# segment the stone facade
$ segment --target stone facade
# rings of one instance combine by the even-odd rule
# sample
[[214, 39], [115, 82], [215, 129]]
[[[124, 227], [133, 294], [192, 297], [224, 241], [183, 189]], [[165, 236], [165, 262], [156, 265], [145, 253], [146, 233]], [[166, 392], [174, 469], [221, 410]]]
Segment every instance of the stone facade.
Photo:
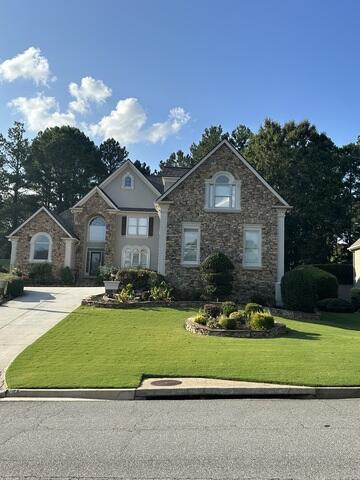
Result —
[[[220, 251], [228, 256], [235, 265], [234, 282], [234, 295], [239, 302], [246, 302], [255, 294], [259, 294], [273, 298], [277, 272], [277, 210], [274, 206], [283, 207], [278, 199], [241, 161], [226, 145], [222, 146], [164, 199], [172, 202], [168, 211], [166, 259], [166, 274], [169, 281], [180, 289], [186, 286], [193, 288], [200, 287], [199, 267], [181, 266], [182, 237], [182, 222], [199, 222], [201, 231], [200, 244], [200, 262], [216, 251]], [[220, 171], [230, 172], [236, 180], [241, 180], [241, 211], [236, 213], [224, 212], [209, 212], [204, 210], [205, 196], [205, 181]], [[243, 252], [243, 239], [244, 225], [262, 225], [262, 267], [256, 268], [244, 268], [242, 264]]]
[[31, 239], [36, 233], [43, 232], [49, 234], [52, 240], [52, 249], [51, 262], [53, 266], [53, 273], [56, 274], [64, 266], [65, 252], [65, 244], [64, 240], [67, 236], [65, 232], [62, 229], [45, 211], [41, 211], [34, 217], [19, 229], [15, 236], [17, 239], [17, 247], [16, 264], [24, 273], [28, 273], [31, 267], [32, 262], [30, 260]]

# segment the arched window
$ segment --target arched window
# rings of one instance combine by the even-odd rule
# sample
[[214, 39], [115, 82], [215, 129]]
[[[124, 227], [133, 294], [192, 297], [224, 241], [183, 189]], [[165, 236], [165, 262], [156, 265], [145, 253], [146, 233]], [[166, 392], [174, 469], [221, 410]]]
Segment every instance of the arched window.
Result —
[[89, 241], [100, 242], [104, 242], [106, 237], [106, 225], [105, 221], [102, 217], [98, 216], [92, 219], [89, 223]]
[[122, 253], [122, 267], [125, 268], [134, 267], [149, 268], [150, 264], [150, 251], [148, 247], [144, 246], [124, 246]]
[[51, 262], [52, 244], [52, 240], [49, 234], [40, 232], [34, 235], [31, 240], [30, 249], [30, 262]]
[[205, 204], [206, 208], [217, 210], [240, 210], [240, 182], [235, 180], [233, 176], [227, 172], [219, 172], [211, 179], [206, 181], [206, 196], [207, 196]]
[[122, 178], [122, 188], [129, 189], [133, 189], [134, 187], [134, 181], [133, 177], [130, 173], [126, 173]]

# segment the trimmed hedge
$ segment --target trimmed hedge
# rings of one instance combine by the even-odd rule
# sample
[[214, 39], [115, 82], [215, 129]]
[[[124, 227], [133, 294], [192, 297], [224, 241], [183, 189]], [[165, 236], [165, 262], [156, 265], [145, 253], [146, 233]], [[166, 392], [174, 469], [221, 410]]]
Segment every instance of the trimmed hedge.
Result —
[[313, 279], [305, 269], [295, 269], [285, 273], [281, 282], [282, 293], [284, 304], [287, 309], [308, 312], [313, 312], [316, 304], [316, 290]]
[[33, 283], [33, 284], [38, 285], [49, 285], [53, 284], [55, 280], [52, 269], [52, 265], [49, 263], [36, 263], [31, 265], [30, 271], [29, 273], [29, 277]]
[[353, 306], [356, 311], [360, 309], [360, 288], [352, 288], [350, 294], [350, 299]]
[[313, 266], [327, 272], [333, 274], [337, 279], [339, 284], [346, 285], [353, 285], [353, 264], [315, 264], [311, 266]]
[[14, 298], [23, 295], [24, 289], [24, 280], [16, 275], [5, 273], [0, 273], [0, 280], [4, 280], [8, 282], [5, 297]]
[[313, 266], [307, 265], [302, 266], [298, 266], [295, 270], [301, 270], [305, 271], [308, 276], [314, 281], [316, 292], [316, 296], [318, 300], [325, 298], [337, 298], [338, 294], [338, 282], [335, 276], [330, 273]]
[[129, 284], [133, 285], [134, 290], [149, 290], [155, 286], [159, 286], [164, 280], [165, 282], [165, 277], [153, 270], [131, 268], [127, 269], [119, 269], [116, 275], [116, 280], [120, 281], [119, 290]]
[[205, 297], [213, 299], [223, 299], [227, 297], [231, 294], [233, 286], [233, 274], [234, 266], [230, 259], [224, 254], [220, 252], [216, 252], [216, 253], [209, 255], [202, 263], [200, 267], [200, 274], [204, 287]]
[[351, 303], [343, 299], [337, 298], [330, 298], [326, 299], [322, 299], [317, 302], [317, 307], [321, 310], [330, 312], [345, 313], [350, 313], [354, 311], [354, 309]]

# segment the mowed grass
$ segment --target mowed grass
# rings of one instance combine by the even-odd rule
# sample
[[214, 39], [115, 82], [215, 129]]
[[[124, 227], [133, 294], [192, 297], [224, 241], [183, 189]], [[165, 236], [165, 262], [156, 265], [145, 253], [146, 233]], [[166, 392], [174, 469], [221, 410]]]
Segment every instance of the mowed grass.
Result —
[[291, 330], [286, 337], [270, 339], [239, 339], [208, 337], [192, 334], [184, 330], [184, 321], [193, 311], [175, 308], [137, 309], [115, 310], [86, 307], [80, 307], [19, 355], [7, 371], [6, 379], [10, 388], [134, 387], [138, 386], [143, 376], [191, 376], [310, 385], [360, 385], [360, 314], [326, 314], [316, 323], [283, 320]]

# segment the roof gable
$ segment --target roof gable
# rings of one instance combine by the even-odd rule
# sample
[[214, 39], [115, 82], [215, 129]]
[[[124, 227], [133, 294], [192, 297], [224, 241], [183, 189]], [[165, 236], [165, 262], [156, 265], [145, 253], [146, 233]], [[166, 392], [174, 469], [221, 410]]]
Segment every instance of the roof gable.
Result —
[[352, 244], [348, 249], [349, 251], [353, 252], [360, 249], [360, 238]]
[[44, 206], [42, 206], [33, 214], [19, 226], [11, 233], [6, 237], [9, 238], [13, 236], [24, 226], [34, 218], [41, 212], [45, 212], [64, 232], [70, 238], [76, 238], [70, 230], [64, 225], [62, 221], [61, 221]]
[[118, 208], [116, 204], [111, 200], [109, 196], [104, 193], [98, 186], [96, 186], [91, 190], [75, 204], [73, 208], [77, 208], [82, 206], [90, 198], [96, 193], [108, 204], [111, 209], [115, 209], [116, 211]]
[[247, 161], [226, 139], [223, 140], [217, 145], [200, 161], [195, 165], [168, 189], [158, 198], [158, 202], [163, 200], [184, 181], [196, 170], [210, 157], [220, 148], [224, 145], [229, 148], [244, 165], [251, 171], [270, 192], [280, 201], [284, 207], [291, 208], [290, 206], [270, 185]]

